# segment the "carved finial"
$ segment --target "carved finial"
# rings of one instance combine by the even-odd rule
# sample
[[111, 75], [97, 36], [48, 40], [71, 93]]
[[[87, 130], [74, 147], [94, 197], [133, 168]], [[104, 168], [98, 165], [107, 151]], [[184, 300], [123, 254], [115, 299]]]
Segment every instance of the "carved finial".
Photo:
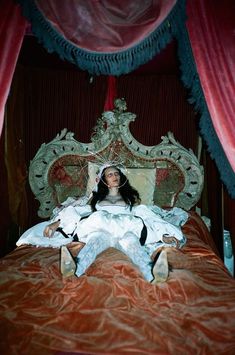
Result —
[[119, 99], [115, 99], [114, 104], [115, 108], [114, 111], [117, 111], [121, 113], [127, 110], [127, 106], [126, 102], [124, 98], [117, 98]]
[[55, 141], [60, 141], [61, 140], [65, 137], [67, 132], [67, 128], [63, 128], [65, 129], [62, 129], [60, 133], [59, 132], [53, 140], [53, 141], [57, 142]]

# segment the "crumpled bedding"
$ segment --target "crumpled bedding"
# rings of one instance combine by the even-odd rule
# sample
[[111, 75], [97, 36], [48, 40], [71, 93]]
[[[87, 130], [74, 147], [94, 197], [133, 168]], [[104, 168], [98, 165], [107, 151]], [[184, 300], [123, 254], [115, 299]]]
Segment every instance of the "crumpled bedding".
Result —
[[[11, 253], [0, 260], [0, 353], [5, 355], [20, 354], [28, 355], [51, 354], [170, 354], [235, 354], [235, 281], [227, 271], [218, 255], [212, 239], [203, 222], [195, 212], [190, 212], [190, 218], [183, 227], [183, 231], [187, 237], [187, 245], [182, 249], [169, 248], [168, 257], [172, 269], [167, 282], [153, 286], [145, 281], [138, 270], [130, 261], [127, 256], [115, 249], [111, 248], [101, 254], [82, 277], [61, 278], [59, 268], [59, 249], [38, 247], [27, 245], [19, 246]], [[72, 243], [68, 246], [74, 256], [83, 245], [80, 243]]]
[[[129, 215], [123, 220], [120, 218], [113, 218], [113, 213], [98, 212], [94, 213], [88, 218], [82, 221], [82, 223], [77, 223], [83, 215], [88, 215], [91, 211], [90, 205], [80, 206], [76, 206], [77, 201], [72, 199], [75, 203], [71, 203], [64, 209], [60, 209], [60, 212], [56, 213], [53, 219], [49, 221], [45, 221], [33, 226], [24, 232], [19, 239], [16, 244], [18, 246], [29, 244], [37, 246], [58, 248], [72, 242], [73, 238], [70, 233], [77, 234], [81, 242], [86, 242], [87, 233], [98, 229], [98, 225], [104, 231], [109, 232], [111, 229], [113, 236], [115, 231], [119, 235], [123, 234], [125, 229], [130, 231], [129, 224], [130, 221], [133, 230], [135, 224], [136, 226], [136, 233], [138, 236], [139, 224], [142, 228], [142, 223], [137, 218], [135, 222]], [[142, 222], [144, 220], [148, 231], [146, 243], [151, 241], [151, 235], [154, 242], [157, 238], [156, 232], [159, 228], [159, 233], [161, 236], [165, 233], [181, 237], [181, 232], [176, 231], [185, 224], [188, 218], [188, 213], [180, 208], [175, 207], [169, 211], [164, 210], [157, 206], [151, 206], [139, 205], [132, 208], [132, 212], [135, 216], [140, 217]], [[55, 232], [52, 238], [47, 238], [43, 237], [43, 232], [46, 226], [50, 223], [58, 220], [59, 218], [61, 220], [60, 225], [67, 235], [67, 239], [59, 232]], [[115, 208], [115, 215], [117, 212], [119, 216], [123, 214], [123, 206], [106, 206], [107, 209]], [[157, 228], [154, 228], [153, 220], [156, 220]], [[98, 214], [102, 214], [102, 218], [99, 218]], [[68, 201], [72, 201], [70, 197]]]

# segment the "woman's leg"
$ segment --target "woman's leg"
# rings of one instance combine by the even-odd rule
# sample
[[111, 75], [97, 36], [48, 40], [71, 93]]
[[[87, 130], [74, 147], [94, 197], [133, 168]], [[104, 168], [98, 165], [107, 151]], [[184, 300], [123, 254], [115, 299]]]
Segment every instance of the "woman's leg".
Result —
[[121, 251], [125, 253], [132, 261], [139, 268], [146, 280], [150, 282], [153, 278], [152, 271], [151, 273], [152, 267], [152, 261], [150, 257], [150, 256], [145, 249], [145, 248], [140, 245], [139, 238], [134, 234], [130, 232], [128, 232], [119, 240], [116, 247]]
[[105, 250], [112, 246], [112, 237], [110, 234], [103, 232], [94, 232], [92, 233], [91, 233], [85, 245], [80, 251], [77, 256], [77, 268], [75, 274], [78, 277], [85, 273], [85, 272], [90, 265], [94, 262], [98, 254], [99, 254]]

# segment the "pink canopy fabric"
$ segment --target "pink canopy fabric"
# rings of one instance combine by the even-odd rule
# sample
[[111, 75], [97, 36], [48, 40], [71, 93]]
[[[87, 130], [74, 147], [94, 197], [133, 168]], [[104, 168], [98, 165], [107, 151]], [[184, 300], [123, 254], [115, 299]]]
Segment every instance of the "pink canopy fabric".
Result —
[[94, 1], [80, 0], [79, 3], [75, 0], [70, 0], [69, 5], [63, 0], [52, 1], [38, 0], [34, 1], [40, 11], [54, 29], [70, 42], [82, 49], [92, 52], [110, 53], [119, 52], [134, 46], [138, 43], [142, 41], [154, 31], [165, 19], [175, 4], [177, 0], [138, 0], [140, 1], [127, 0], [120, 2], [120, 0], [111, 0]]
[[235, 172], [235, 75], [235, 4], [234, 0], [219, 1], [219, 0], [192, 0], [187, 2], [187, 10], [188, 18], [187, 27], [192, 48], [203, 91], [213, 124], [214, 128], [225, 153], [234, 172]]
[[26, 19], [21, 15], [21, 11], [20, 6], [15, 4], [13, 0], [1, 0], [0, 7], [0, 74], [0, 133], [1, 135], [4, 119], [4, 110], [10, 88], [13, 75], [20, 50], [25, 32], [26, 27], [27, 23]]

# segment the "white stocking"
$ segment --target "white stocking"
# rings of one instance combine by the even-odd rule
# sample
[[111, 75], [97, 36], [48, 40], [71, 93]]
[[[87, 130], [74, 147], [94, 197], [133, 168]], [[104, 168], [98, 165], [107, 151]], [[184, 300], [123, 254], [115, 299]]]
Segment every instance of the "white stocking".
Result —
[[134, 234], [130, 232], [128, 232], [118, 241], [117, 248], [126, 254], [138, 268], [139, 268], [146, 280], [150, 282], [153, 278], [152, 271], [151, 273], [152, 267], [152, 261], [150, 257], [150, 256], [145, 249], [145, 248], [140, 245], [139, 238]]
[[85, 273], [86, 269], [94, 262], [98, 254], [99, 254], [110, 247], [113, 246], [112, 240], [112, 236], [110, 234], [102, 232], [94, 232], [90, 234], [84, 247], [82, 248], [77, 257], [77, 268], [75, 273], [78, 277]]

